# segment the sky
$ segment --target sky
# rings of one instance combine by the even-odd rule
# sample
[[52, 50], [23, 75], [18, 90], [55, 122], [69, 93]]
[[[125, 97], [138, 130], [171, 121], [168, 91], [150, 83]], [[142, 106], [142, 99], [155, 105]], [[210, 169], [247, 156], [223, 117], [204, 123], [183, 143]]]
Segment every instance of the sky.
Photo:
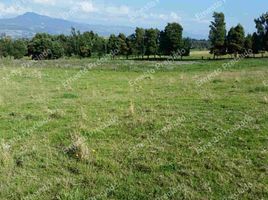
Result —
[[255, 31], [254, 18], [258, 17], [262, 14], [268, 11], [268, 0], [262, 0], [246, 1], [244, 0], [0, 0], [0, 18], [7, 18], [16, 16], [28, 12], [34, 12], [52, 17], [61, 18], [72, 21], [90, 24], [115, 25], [119, 25], [135, 27], [153, 27], [161, 29], [169, 22], [178, 22], [184, 27], [184, 31], [188, 33], [207, 36], [209, 31], [209, 26], [214, 11], [220, 11], [225, 13], [227, 26], [228, 29], [240, 23], [245, 27], [246, 33], [250, 33]]

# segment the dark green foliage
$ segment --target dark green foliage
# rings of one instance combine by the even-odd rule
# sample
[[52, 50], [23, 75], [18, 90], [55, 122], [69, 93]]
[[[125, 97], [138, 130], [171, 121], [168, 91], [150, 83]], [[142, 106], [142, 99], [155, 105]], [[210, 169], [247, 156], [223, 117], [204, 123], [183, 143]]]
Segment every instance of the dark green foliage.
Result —
[[145, 34], [145, 55], [149, 56], [152, 55], [156, 56], [156, 55], [158, 51], [159, 42], [158, 41], [159, 30], [158, 29], [154, 29], [150, 28], [152, 29], [146, 29]]
[[244, 45], [244, 49], [247, 53], [248, 52], [252, 51], [253, 45], [252, 39], [252, 35], [248, 34], [245, 38]]
[[165, 29], [164, 33], [161, 34], [162, 40], [161, 38], [162, 43], [166, 43], [164, 46], [164, 54], [169, 55], [171, 55], [175, 53], [181, 49], [183, 41], [182, 40], [182, 33], [183, 29], [181, 25], [177, 23], [169, 23], [165, 28]]
[[11, 54], [15, 59], [19, 59], [24, 57], [27, 53], [27, 48], [26, 41], [20, 40], [17, 40], [13, 41], [13, 49], [11, 53]]
[[76, 56], [82, 58], [87, 57], [91, 57], [93, 53], [100, 57], [106, 53], [106, 43], [105, 39], [92, 32], [86, 32], [82, 33], [72, 28], [70, 36], [61, 35], [57, 36], [52, 36], [48, 34], [38, 34], [29, 42], [28, 47], [28, 54], [34, 59], [40, 60], [41, 59], [57, 59], [63, 56]]
[[51, 59], [53, 57], [52, 52], [53, 44], [52, 40], [52, 36], [48, 34], [44, 33], [37, 33], [34, 38], [29, 42], [28, 47], [28, 55], [32, 57], [32, 59], [39, 60], [47, 59]]
[[135, 46], [138, 57], [139, 56], [141, 55], [143, 57], [145, 53], [145, 30], [142, 28], [136, 28], [135, 33]]
[[61, 46], [64, 50], [64, 55], [69, 56], [71, 56], [71, 50], [69, 41], [69, 37], [65, 35], [62, 34], [57, 36], [56, 35], [55, 40], [59, 42]]
[[267, 12], [257, 19], [255, 19], [255, 22], [257, 31], [254, 36], [255, 45], [253, 46], [258, 48], [258, 51], [268, 51], [268, 16], [268, 12]]
[[137, 55], [137, 51], [135, 47], [135, 34], [131, 34], [133, 35], [128, 36], [126, 40], [127, 45], [128, 49], [127, 56], [133, 55]]
[[254, 54], [258, 54], [262, 49], [262, 46], [261, 37], [255, 32], [252, 37], [252, 49]]
[[64, 54], [64, 49], [62, 45], [59, 41], [53, 41], [52, 44], [51, 51], [52, 57], [50, 58], [56, 59], [61, 58]]
[[96, 33], [95, 38], [93, 41], [93, 46], [92, 53], [97, 55], [99, 58], [106, 54], [107, 52], [106, 53], [107, 47], [106, 40], [104, 38], [100, 37], [99, 37]]
[[168, 54], [166, 53], [167, 51], [166, 52], [167, 47], [167, 40], [165, 34], [165, 32], [164, 31], [160, 31], [159, 38], [159, 53], [164, 55]]
[[14, 59], [19, 59], [23, 57], [27, 54], [27, 41], [23, 39], [12, 40], [10, 37], [3, 36], [0, 40], [0, 56], [6, 57], [10, 56], [16, 58]]
[[118, 52], [120, 51], [120, 46], [118, 37], [117, 37], [113, 34], [112, 34], [109, 39], [108, 42], [108, 46], [107, 44], [108, 48], [108, 52], [113, 55], [113, 59], [114, 58], [116, 53], [115, 52], [119, 53]]
[[127, 56], [128, 54], [128, 50], [127, 39], [125, 35], [121, 33], [118, 35], [118, 40], [119, 50], [118, 54], [121, 55]]
[[215, 12], [213, 16], [214, 18], [214, 20], [210, 26], [210, 28], [209, 39], [211, 43], [210, 53], [215, 55], [214, 56], [214, 57], [216, 56], [225, 55], [226, 53], [225, 41], [226, 37], [226, 28], [225, 17], [223, 13], [217, 13]]
[[227, 52], [230, 54], [234, 54], [236, 57], [238, 54], [242, 54], [244, 51], [245, 40], [245, 36], [244, 27], [243, 29], [242, 25], [238, 24], [236, 27], [232, 27], [228, 33], [227, 38]]
[[192, 49], [203, 50], [211, 49], [210, 48], [210, 42], [208, 40], [204, 40], [203, 38], [203, 40], [191, 39], [191, 45]]
[[190, 51], [192, 47], [191, 39], [190, 38], [186, 38], [184, 39], [183, 40], [183, 44], [181, 52], [181, 56], [189, 56], [190, 55]]
[[0, 53], [1, 57], [6, 57], [11, 56], [11, 55], [13, 51], [12, 39], [9, 37], [3, 36], [0, 41]]
[[94, 33], [92, 32], [86, 32], [82, 34], [78, 31], [77, 38], [77, 48], [78, 50], [75, 55], [78, 55], [80, 57], [91, 57], [92, 53], [93, 42], [94, 38]]

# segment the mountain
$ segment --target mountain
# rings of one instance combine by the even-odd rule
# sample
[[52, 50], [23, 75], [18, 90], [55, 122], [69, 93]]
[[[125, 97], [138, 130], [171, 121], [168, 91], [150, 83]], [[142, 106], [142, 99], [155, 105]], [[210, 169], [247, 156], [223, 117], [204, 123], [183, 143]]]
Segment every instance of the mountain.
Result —
[[98, 34], [102, 36], [108, 36], [113, 33], [114, 34], [125, 33], [127, 36], [133, 33], [135, 29], [131, 27], [123, 26], [114, 26], [96, 25], [92, 25], [73, 22], [61, 19], [53, 18], [45, 16], [30, 12], [25, 13], [25, 14], [18, 16], [14, 18], [4, 19], [0, 19], [0, 33], [4, 33], [12, 37], [30, 37], [34, 36], [38, 32], [45, 32], [51, 34], [70, 34], [71, 26], [82, 32], [89, 31], [93, 31]]
[[[70, 34], [71, 26], [82, 32], [89, 31], [93, 31], [98, 34], [106, 37], [112, 34], [116, 34], [123, 33], [127, 35], [133, 34], [136, 28], [125, 26], [119, 26], [97, 25], [92, 25], [73, 22], [61, 19], [53, 18], [47, 16], [41, 15], [32, 12], [28, 12], [24, 14], [14, 18], [4, 19], [0, 19], [0, 34], [4, 33], [14, 38], [24, 37], [28, 38], [33, 37], [36, 33], [41, 32], [45, 32], [51, 34]], [[207, 35], [197, 34], [192, 34], [184, 31], [184, 37], [187, 37], [199, 39], [207, 38]]]

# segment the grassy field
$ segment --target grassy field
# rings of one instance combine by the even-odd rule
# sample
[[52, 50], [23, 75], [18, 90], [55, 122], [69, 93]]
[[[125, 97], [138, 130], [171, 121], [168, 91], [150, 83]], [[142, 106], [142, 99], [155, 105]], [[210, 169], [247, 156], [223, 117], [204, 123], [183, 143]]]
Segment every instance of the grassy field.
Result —
[[[193, 61], [206, 60], [213, 60], [214, 55], [213, 57], [212, 53], [211, 55], [209, 50], [197, 50], [193, 49], [192, 51], [191, 49], [190, 55], [182, 58], [185, 61], [189, 61], [189, 60]], [[268, 58], [268, 52], [264, 52], [266, 53], [260, 54], [250, 55], [251, 59], [252, 57], [257, 58]], [[228, 59], [233, 59], [234, 55], [232, 55], [226, 54], [228, 55], [220, 56], [217, 58], [221, 60]], [[162, 57], [156, 56], [149, 56], [150, 60], [156, 60], [167, 59], [167, 57], [161, 56]], [[179, 60], [181, 59], [179, 55], [175, 56], [178, 57], [175, 59]], [[149, 58], [146, 56], [144, 56], [144, 60], [145, 60]], [[120, 58], [122, 59], [126, 59], [126, 58], [121, 56]], [[137, 59], [137, 57], [133, 57], [133, 58]], [[140, 60], [141, 58], [141, 57], [139, 58]], [[132, 58], [132, 56], [130, 57]]]
[[140, 61], [80, 60], [65, 60], [34, 62], [28, 61], [1, 60], [0, 73], [0, 132], [1, 136], [0, 167], [0, 199], [42, 199], [46, 200], [121, 199], [139, 200], [146, 199], [171, 200], [186, 199], [268, 199], [268, 63], [268, 59], [246, 59], [233, 64], [227, 69], [218, 71], [229, 61], [165, 62], [160, 63]]

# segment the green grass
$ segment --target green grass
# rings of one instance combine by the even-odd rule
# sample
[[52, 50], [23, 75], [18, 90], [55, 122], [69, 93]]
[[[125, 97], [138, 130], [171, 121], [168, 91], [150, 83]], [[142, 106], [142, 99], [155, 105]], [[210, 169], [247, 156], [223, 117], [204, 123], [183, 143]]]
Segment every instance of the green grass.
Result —
[[[268, 199], [268, 154], [267, 150], [268, 122], [268, 89], [262, 82], [268, 79], [267, 59], [251, 59], [243, 60], [214, 77], [200, 87], [196, 85], [196, 81], [209, 75], [228, 61], [176, 62], [165, 65], [154, 71], [156, 62], [116, 60], [102, 62], [97, 67], [77, 76], [80, 70], [96, 60], [79, 60], [71, 59], [39, 62], [4, 60], [0, 71], [0, 132], [1, 136], [0, 167], [0, 199], [62, 199], [71, 200], [94, 199], [220, 199]], [[21, 69], [21, 63], [30, 63], [31, 67]], [[134, 86], [130, 86], [129, 81], [135, 82]], [[229, 134], [225, 134], [229, 129]]]

